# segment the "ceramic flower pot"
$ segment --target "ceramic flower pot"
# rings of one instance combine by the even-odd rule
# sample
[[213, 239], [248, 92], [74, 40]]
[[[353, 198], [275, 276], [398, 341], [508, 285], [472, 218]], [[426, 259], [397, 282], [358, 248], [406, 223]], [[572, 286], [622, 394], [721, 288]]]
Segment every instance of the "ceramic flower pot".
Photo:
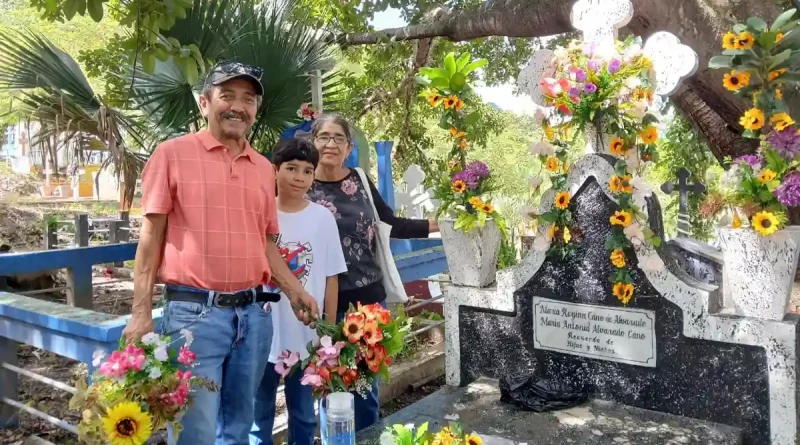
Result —
[[741, 229], [719, 228], [718, 233], [719, 246], [723, 253], [723, 295], [725, 303], [734, 305], [736, 315], [746, 316], [774, 320], [782, 320], [787, 312], [800, 252], [800, 226], [787, 226], [786, 228], [766, 237], [760, 235], [752, 229]]
[[462, 230], [454, 228], [455, 220], [451, 219], [441, 219], [439, 223], [440, 231], [447, 260], [450, 279], [452, 284], [473, 287], [486, 287], [494, 282], [499, 251], [502, 237], [496, 222], [492, 219], [488, 219], [483, 227], [477, 227], [466, 233]]

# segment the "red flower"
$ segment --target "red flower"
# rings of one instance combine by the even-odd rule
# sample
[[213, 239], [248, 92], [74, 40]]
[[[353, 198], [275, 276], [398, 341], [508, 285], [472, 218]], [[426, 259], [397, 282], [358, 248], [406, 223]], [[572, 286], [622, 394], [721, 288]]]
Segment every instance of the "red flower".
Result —
[[331, 379], [331, 372], [329, 368], [325, 367], [319, 367], [317, 370], [317, 374], [321, 377], [324, 382], [329, 382]]
[[385, 362], [386, 356], [386, 349], [383, 345], [377, 344], [367, 349], [366, 360], [367, 364], [370, 370], [375, 373], [379, 372], [381, 364]]
[[191, 351], [187, 345], [184, 345], [179, 349], [178, 362], [186, 366], [191, 366], [197, 358], [196, 354]]

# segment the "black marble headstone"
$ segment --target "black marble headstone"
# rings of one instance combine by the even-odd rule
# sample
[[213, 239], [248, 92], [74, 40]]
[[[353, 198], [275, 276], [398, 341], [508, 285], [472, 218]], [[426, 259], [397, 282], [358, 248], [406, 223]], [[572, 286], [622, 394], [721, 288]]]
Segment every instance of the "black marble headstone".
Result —
[[[693, 339], [683, 336], [683, 311], [658, 293], [637, 267], [632, 270], [636, 294], [626, 307], [653, 311], [655, 315], [656, 367], [646, 367], [534, 348], [534, 327], [533, 298], [539, 297], [566, 302], [618, 308], [625, 307], [612, 295], [609, 277], [614, 270], [604, 243], [612, 230], [608, 220], [619, 207], [605, 195], [596, 181], [591, 177], [576, 194], [570, 206], [575, 224], [583, 233], [580, 243], [567, 260], [548, 258], [530, 280], [514, 294], [515, 311], [499, 312], [467, 307], [460, 307], [461, 383], [465, 384], [483, 375], [499, 378], [506, 375], [534, 373], [538, 376], [565, 381], [592, 392], [596, 398], [612, 400], [632, 406], [740, 427], [744, 430], [747, 443], [766, 444], [770, 439], [767, 351], [760, 347]], [[634, 251], [626, 252], [629, 264], [637, 265]]]

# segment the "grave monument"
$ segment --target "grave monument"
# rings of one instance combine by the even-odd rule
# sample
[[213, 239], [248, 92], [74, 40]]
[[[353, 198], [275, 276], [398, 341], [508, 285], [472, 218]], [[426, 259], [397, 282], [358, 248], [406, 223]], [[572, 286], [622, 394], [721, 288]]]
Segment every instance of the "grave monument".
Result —
[[[637, 261], [654, 256], [667, 266], [659, 269], [632, 267], [636, 296], [625, 306], [610, 293], [609, 278], [613, 271], [604, 243], [611, 234], [610, 218], [619, 207], [607, 185], [614, 173], [614, 158], [606, 154], [608, 134], [589, 134], [588, 153], [570, 167], [566, 183], [572, 198], [569, 209], [583, 237], [567, 259], [546, 256], [544, 249], [533, 249], [518, 266], [497, 272], [496, 283], [484, 289], [450, 285], [445, 291], [447, 383], [452, 386], [468, 385], [485, 375], [492, 378], [531, 374], [564, 382], [592, 393], [595, 400], [610, 401], [641, 409], [724, 425], [740, 430], [745, 443], [787, 445], [799, 443], [797, 369], [798, 319], [790, 315], [780, 321], [723, 314], [723, 290], [727, 282], [748, 277], [721, 277], [719, 285], [695, 279], [672, 261], [666, 245], [656, 249], [640, 243], [633, 248]], [[656, 93], [664, 97], [674, 91], [682, 78], [691, 75], [697, 65], [697, 56], [669, 33], [658, 32], [649, 37], [643, 49], [654, 63], [658, 81]], [[614, 42], [617, 29], [629, 21], [633, 11], [629, 0], [578, 1], [573, 8], [573, 23], [584, 32], [584, 38], [601, 48]], [[539, 80], [545, 75], [551, 54], [540, 50], [520, 76], [520, 84], [539, 99]], [[652, 231], [663, 238], [660, 206], [655, 196], [650, 196], [644, 209]], [[553, 192], [544, 196], [542, 214], [553, 204]], [[690, 435], [674, 443], [732, 443], [736, 442], [692, 441]], [[550, 245], [545, 229], [539, 229], [543, 244]], [[665, 443], [621, 439], [620, 443]]]

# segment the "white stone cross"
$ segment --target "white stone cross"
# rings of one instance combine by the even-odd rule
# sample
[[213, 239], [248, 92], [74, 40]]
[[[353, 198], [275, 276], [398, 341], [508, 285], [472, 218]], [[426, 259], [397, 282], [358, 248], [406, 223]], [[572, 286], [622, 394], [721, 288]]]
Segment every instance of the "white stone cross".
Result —
[[593, 43], [596, 47], [595, 53], [601, 57], [613, 52], [619, 29], [627, 25], [633, 17], [633, 6], [630, 0], [579, 0], [573, 6], [571, 14], [571, 21], [574, 27], [582, 32], [584, 43]]
[[694, 74], [698, 67], [698, 57], [695, 51], [690, 47], [680, 43], [679, 39], [671, 33], [662, 31], [655, 33], [647, 39], [643, 49], [644, 53], [653, 63], [656, 75], [657, 85], [654, 93], [665, 98], [674, 92], [682, 80]]
[[434, 195], [432, 190], [423, 190], [422, 184], [426, 176], [424, 172], [418, 165], [411, 164], [403, 176], [404, 188], [402, 191], [395, 191], [395, 203], [398, 209], [402, 208], [405, 212], [405, 216], [411, 218], [421, 218], [425, 217], [425, 212], [431, 212], [436, 210], [439, 205], [439, 201], [430, 198]]

